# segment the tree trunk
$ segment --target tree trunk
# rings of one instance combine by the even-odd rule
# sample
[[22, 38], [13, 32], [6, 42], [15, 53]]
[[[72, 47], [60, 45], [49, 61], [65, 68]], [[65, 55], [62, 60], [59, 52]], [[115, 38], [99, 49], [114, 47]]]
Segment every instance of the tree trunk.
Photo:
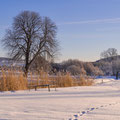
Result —
[[24, 73], [27, 78], [29, 67], [29, 65], [27, 64], [25, 65], [25, 69]]
[[25, 71], [24, 71], [26, 78], [28, 73], [29, 67], [29, 48], [28, 48], [26, 53], [25, 66]]

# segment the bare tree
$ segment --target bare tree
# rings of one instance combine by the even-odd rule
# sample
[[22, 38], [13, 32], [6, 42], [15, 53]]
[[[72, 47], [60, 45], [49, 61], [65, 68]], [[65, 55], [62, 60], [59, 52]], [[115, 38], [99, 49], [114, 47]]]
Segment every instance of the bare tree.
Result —
[[117, 51], [118, 50], [114, 48], [110, 48], [107, 50], [102, 52], [100, 56], [102, 57], [100, 58], [106, 58], [113, 57], [118, 55]]
[[12, 28], [8, 30], [3, 40], [4, 44], [8, 49], [10, 54], [13, 59], [25, 59], [25, 74], [27, 75], [30, 65], [31, 65], [38, 55], [42, 57], [46, 58], [46, 55], [50, 57], [53, 57], [55, 52], [58, 47], [58, 43], [56, 39], [56, 32], [57, 28], [54, 22], [53, 22], [47, 17], [42, 18], [38, 13], [34, 12], [26, 11], [24, 11], [19, 14], [19, 15], [15, 17], [12, 26]]

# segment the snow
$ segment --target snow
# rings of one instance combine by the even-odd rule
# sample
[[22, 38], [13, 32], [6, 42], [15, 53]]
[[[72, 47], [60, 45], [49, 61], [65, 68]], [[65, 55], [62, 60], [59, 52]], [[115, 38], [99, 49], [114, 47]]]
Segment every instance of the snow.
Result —
[[11, 92], [1, 92], [0, 95], [0, 120], [120, 120], [120, 111], [119, 113], [120, 105], [120, 81], [112, 78], [99, 78], [94, 81], [98, 84], [91, 86], [72, 87], [64, 88], [57, 88], [56, 92], [53, 87], [49, 93], [47, 89], [40, 89], [37, 91], [31, 90]]

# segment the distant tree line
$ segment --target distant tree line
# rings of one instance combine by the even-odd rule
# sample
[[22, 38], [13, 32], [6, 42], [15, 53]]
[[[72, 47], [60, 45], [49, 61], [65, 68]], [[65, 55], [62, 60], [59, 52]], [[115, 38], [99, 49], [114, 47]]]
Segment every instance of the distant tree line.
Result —
[[60, 72], [64, 71], [62, 72], [68, 72], [72, 74], [70, 75], [87, 75], [92, 76], [103, 75], [102, 69], [101, 71], [96, 65], [95, 67], [92, 63], [88, 62], [84, 62], [77, 60], [70, 60], [72, 59], [65, 61], [59, 64], [60, 63], [53, 63], [52, 65], [52, 69], [55, 70], [56, 70], [56, 72], [62, 71]]
[[119, 70], [120, 73], [120, 56], [118, 54], [117, 49], [113, 48], [110, 48], [104, 51], [100, 54], [101, 59], [95, 62], [84, 62], [77, 60], [68, 60], [63, 62], [59, 64], [58, 63], [54, 64], [52, 64], [52, 69], [56, 69], [57, 72], [60, 71], [70, 72], [72, 75], [87, 75], [91, 76], [106, 75], [104, 76], [108, 75], [109, 76], [116, 75]]

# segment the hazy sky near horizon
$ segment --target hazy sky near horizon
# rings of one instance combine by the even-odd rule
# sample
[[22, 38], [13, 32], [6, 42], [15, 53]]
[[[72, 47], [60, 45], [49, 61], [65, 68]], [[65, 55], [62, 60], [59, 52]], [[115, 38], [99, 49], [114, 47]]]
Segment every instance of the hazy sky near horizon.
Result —
[[[56, 24], [58, 28], [57, 37], [58, 41], [60, 42], [61, 50], [60, 49], [61, 54], [58, 61], [60, 61], [70, 59], [78, 59], [84, 61], [94, 61], [100, 58], [100, 53], [105, 50], [109, 48], [115, 48], [119, 51], [117, 52], [120, 53], [120, 0], [0, 0], [0, 39], [2, 39], [3, 38], [5, 34], [5, 30], [10, 27], [13, 21], [13, 18], [17, 15], [22, 11], [26, 10], [38, 12], [41, 16], [47, 16], [51, 18]], [[0, 56], [6, 56], [5, 50], [6, 49], [2, 47], [2, 44], [0, 44]]]

